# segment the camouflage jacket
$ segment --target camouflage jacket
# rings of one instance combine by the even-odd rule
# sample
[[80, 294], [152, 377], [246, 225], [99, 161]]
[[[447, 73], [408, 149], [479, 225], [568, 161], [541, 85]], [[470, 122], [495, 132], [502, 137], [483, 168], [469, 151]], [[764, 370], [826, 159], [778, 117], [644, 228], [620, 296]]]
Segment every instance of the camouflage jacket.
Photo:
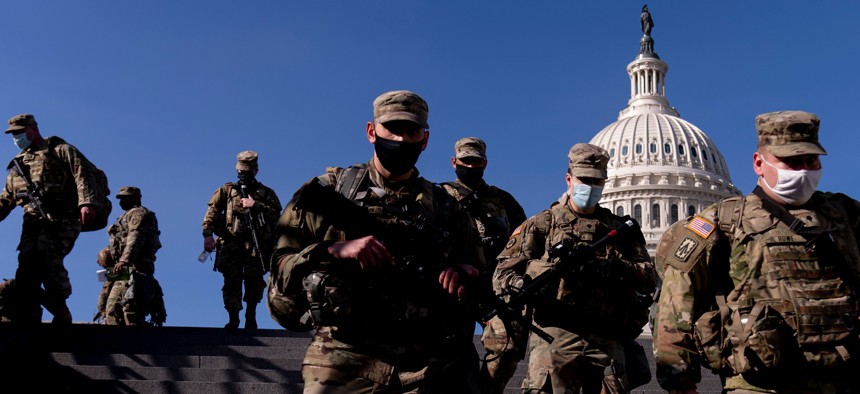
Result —
[[[214, 234], [221, 238], [223, 242], [234, 242], [245, 243], [247, 248], [251, 248], [252, 239], [246, 213], [247, 209], [242, 206], [239, 183], [230, 182], [225, 184], [215, 191], [209, 201], [202, 225], [203, 235], [208, 236]], [[275, 192], [270, 188], [257, 181], [255, 185], [249, 187], [251, 197], [256, 201], [251, 210], [251, 214], [258, 226], [258, 237], [262, 248], [271, 248], [275, 241], [274, 232], [282, 206]]]
[[[333, 166], [316, 179], [323, 185], [337, 191], [349, 172], [359, 168], [366, 171], [359, 181], [351, 182], [341, 190], [353, 190], [345, 196], [365, 209], [380, 226], [373, 231], [395, 258], [395, 267], [380, 272], [366, 273], [353, 261], [333, 261], [326, 250], [333, 242], [358, 238], [367, 235], [347, 230], [350, 220], [323, 210], [297, 209], [296, 202], [308, 184], [301, 187], [287, 206], [278, 223], [279, 240], [273, 258], [273, 271], [270, 276], [269, 297], [270, 312], [276, 321], [288, 328], [294, 326], [286, 321], [308, 309], [303, 282], [312, 272], [323, 272], [335, 277], [336, 287], [325, 290], [335, 297], [339, 293], [349, 293], [341, 297], [349, 300], [348, 313], [337, 326], [319, 326], [303, 364], [345, 369], [354, 374], [386, 385], [395, 373], [404, 381], [430, 374], [449, 361], [453, 353], [474, 352], [472, 341], [476, 318], [460, 313], [460, 303], [444, 291], [438, 283], [438, 271], [423, 278], [416, 276], [408, 261], [401, 260], [408, 254], [418, 253], [417, 261], [466, 263], [482, 270], [484, 261], [476, 239], [478, 235], [469, 216], [444, 190], [420, 177], [416, 169], [410, 179], [399, 182], [386, 181], [371, 164], [358, 164], [348, 169]], [[428, 227], [439, 227], [427, 233], [413, 229], [420, 216], [429, 219]]]
[[[580, 265], [581, 269], [572, 269], [557, 283], [545, 287], [540, 296], [532, 305], [534, 323], [540, 326], [560, 327], [581, 335], [598, 335], [611, 339], [628, 339], [637, 337], [646, 322], [650, 302], [646, 297], [654, 292], [657, 279], [653, 263], [645, 247], [644, 239], [640, 233], [629, 235], [617, 242], [607, 244], [595, 251], [595, 263]], [[569, 206], [569, 198], [530, 218], [514, 231], [499, 259], [493, 280], [495, 291], [505, 294], [558, 263], [557, 259], [549, 260], [548, 249], [565, 239], [571, 239], [577, 243], [589, 244], [600, 239], [610, 231], [622, 225], [622, 218], [599, 206], [593, 215], [576, 214]]]
[[523, 209], [513, 196], [507, 192], [494, 186], [490, 186], [483, 179], [480, 186], [474, 189], [469, 188], [458, 179], [454, 182], [447, 182], [442, 184], [446, 191], [456, 199], [466, 210], [472, 218], [479, 233], [483, 247], [484, 257], [487, 264], [487, 278], [491, 276], [495, 268], [497, 256], [503, 249], [513, 229], [524, 221], [526, 217]]
[[158, 223], [155, 213], [142, 206], [136, 206], [126, 211], [116, 219], [115, 223], [108, 228], [107, 232], [110, 237], [109, 248], [113, 261], [129, 264], [135, 269], [143, 273], [152, 274], [154, 270], [155, 254], [162, 246], [159, 239], [160, 232], [158, 227]]
[[[656, 263], [664, 275], [653, 336], [658, 382], [666, 390], [687, 390], [700, 381], [700, 364], [726, 377], [725, 388], [758, 391], [798, 392], [800, 381], [811, 376], [807, 368], [779, 374], [779, 378], [753, 385], [736, 371], [749, 367], [747, 357], [758, 348], [738, 338], [746, 335], [772, 342], [761, 364], [795, 360], [809, 367], [826, 367], [841, 357], [834, 348], [850, 336], [840, 316], [857, 308], [856, 299], [852, 300], [850, 288], [860, 281], [860, 251], [857, 246], [860, 235], [860, 203], [842, 194], [816, 192], [810, 202], [802, 207], [785, 211], [802, 226], [803, 232], [793, 229], [765, 208], [760, 196], [732, 197], [707, 207], [700, 213], [672, 225], [662, 237], [656, 252]], [[742, 334], [744, 330], [767, 329], [766, 321], [778, 322], [782, 345], [773, 345], [774, 338], [768, 338], [765, 331]], [[830, 234], [835, 242], [833, 248], [817, 247], [817, 235]], [[756, 371], [747, 371], [746, 376], [751, 379]]]
[[[48, 137], [43, 144], [33, 145], [22, 151], [15, 157], [23, 167], [32, 182], [40, 186], [43, 190], [42, 204], [45, 211], [68, 226], [80, 226], [80, 205], [98, 205], [92, 174], [87, 173], [82, 162], [86, 158], [78, 149], [57, 137]], [[15, 171], [10, 170], [6, 178], [5, 186], [0, 196], [0, 221], [6, 218], [16, 204], [24, 208], [25, 217], [36, 218], [40, 216], [23, 194], [27, 189], [25, 180], [18, 176]], [[12, 168], [11, 161], [8, 168]]]

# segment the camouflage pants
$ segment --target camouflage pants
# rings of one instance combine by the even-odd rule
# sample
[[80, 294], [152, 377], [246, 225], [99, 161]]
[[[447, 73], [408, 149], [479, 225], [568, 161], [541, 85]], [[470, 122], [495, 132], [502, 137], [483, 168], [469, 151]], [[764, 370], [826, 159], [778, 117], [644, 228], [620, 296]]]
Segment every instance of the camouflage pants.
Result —
[[[245, 245], [226, 241], [218, 252], [216, 264], [219, 272], [224, 276], [224, 283], [222, 289], [222, 296], [225, 308], [229, 311], [238, 311], [242, 309], [242, 300], [253, 305], [261, 302], [266, 286], [264, 278], [265, 273], [259, 258], [253, 255], [253, 248], [246, 248]], [[244, 283], [245, 294], [243, 298], [242, 289]]]
[[106, 307], [108, 298], [113, 282], [109, 281], [105, 281], [101, 290], [99, 293], [97, 303], [97, 312], [92, 321], [97, 321], [99, 318], [106, 319]]
[[163, 293], [161, 288], [157, 281], [153, 281], [154, 289], [152, 299], [145, 302], [127, 299], [127, 293], [130, 286], [130, 281], [126, 280], [110, 281], [105, 283], [106, 292], [103, 290], [102, 294], [107, 293], [104, 303], [104, 308], [103, 317], [107, 325], [138, 325], [145, 324], [147, 315], [151, 316], [152, 323], [163, 323], [166, 319], [166, 313], [163, 300]]
[[822, 370], [798, 371], [791, 373], [776, 375], [759, 383], [751, 384], [746, 379], [739, 375], [730, 376], [725, 378], [724, 393], [740, 394], [783, 393], [808, 394], [825, 394], [860, 393], [860, 382], [856, 377], [858, 362], [853, 362], [840, 372], [828, 374]]
[[14, 279], [7, 279], [0, 283], [0, 323], [10, 322], [14, 321], [15, 315], [15, 283]]
[[530, 336], [529, 367], [522, 385], [524, 393], [549, 393], [560, 394], [565, 393], [606, 394], [629, 393], [625, 373], [615, 371], [623, 371], [625, 357], [623, 348], [617, 341], [593, 337], [585, 338], [571, 332], [553, 327], [546, 327], [545, 331], [556, 339], [551, 344], [535, 335]]
[[[80, 232], [80, 225], [60, 222], [56, 223], [33, 219], [25, 215], [18, 251], [18, 266], [15, 277], [17, 293], [19, 297], [19, 315], [24, 322], [38, 322], [41, 318], [41, 304], [53, 314], [62, 311], [66, 308], [66, 299], [71, 295], [72, 290], [67, 271], [63, 263], [64, 257], [70, 253]], [[40, 290], [44, 286], [44, 293]]]
[[394, 382], [397, 378], [392, 377], [392, 381], [388, 386], [334, 368], [310, 365], [305, 365], [301, 368], [304, 382], [304, 394], [348, 394], [359, 393], [388, 394], [399, 393], [423, 394], [474, 393], [479, 392], [474, 376], [467, 373], [467, 368], [451, 368], [441, 375], [413, 382], [405, 383], [400, 381]]
[[483, 363], [480, 373], [479, 380], [482, 393], [503, 393], [506, 385], [516, 371], [518, 362], [524, 358], [524, 350], [527, 344], [528, 332], [520, 327], [513, 327], [514, 332], [509, 332], [500, 318], [496, 316], [488, 322], [483, 332], [481, 340], [486, 353], [483, 359], [490, 360]]
[[127, 308], [133, 317], [137, 317], [141, 314], [134, 312], [132, 307], [124, 307], [123, 299], [129, 287], [129, 280], [119, 280], [117, 281], [111, 281], [107, 282], [110, 288], [106, 302], [104, 319], [106, 324], [111, 325], [134, 325], [141, 322], [138, 320], [132, 320], [125, 313]]

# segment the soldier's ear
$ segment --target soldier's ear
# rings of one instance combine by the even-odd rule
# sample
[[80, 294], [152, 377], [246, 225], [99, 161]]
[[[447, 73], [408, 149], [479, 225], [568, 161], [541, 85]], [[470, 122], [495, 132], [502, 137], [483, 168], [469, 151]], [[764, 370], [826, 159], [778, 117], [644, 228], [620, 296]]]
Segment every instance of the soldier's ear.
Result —
[[424, 139], [421, 150], [425, 150], [429, 140], [429, 136], [430, 134], [429, 130], [425, 130], [424, 133]]
[[376, 135], [375, 134], [375, 126], [373, 122], [367, 122], [366, 129], [366, 136], [368, 140], [371, 144], [375, 144]]
[[753, 168], [755, 173], [760, 177], [764, 175], [763, 172], [763, 164], [764, 166], [763, 160], [765, 160], [764, 156], [759, 151], [755, 151], [753, 155]]

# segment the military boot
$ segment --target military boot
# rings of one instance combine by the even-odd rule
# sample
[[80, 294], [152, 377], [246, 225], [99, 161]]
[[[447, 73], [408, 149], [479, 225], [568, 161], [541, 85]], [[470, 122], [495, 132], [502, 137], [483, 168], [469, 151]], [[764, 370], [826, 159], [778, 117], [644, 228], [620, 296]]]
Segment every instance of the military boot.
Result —
[[65, 303], [64, 303], [57, 312], [54, 316], [52, 320], [52, 324], [57, 325], [72, 325], [72, 316], [70, 311]]
[[65, 300], [45, 300], [43, 302], [44, 306], [53, 316], [52, 324], [57, 325], [70, 325], [72, 322], [72, 317]]
[[239, 316], [239, 310], [228, 310], [229, 316], [229, 321], [224, 327], [229, 330], [234, 330], [238, 329], [240, 323]]
[[245, 314], [246, 321], [244, 327], [249, 330], [253, 330], [257, 329], [256, 314], [256, 309], [257, 303], [248, 303]]

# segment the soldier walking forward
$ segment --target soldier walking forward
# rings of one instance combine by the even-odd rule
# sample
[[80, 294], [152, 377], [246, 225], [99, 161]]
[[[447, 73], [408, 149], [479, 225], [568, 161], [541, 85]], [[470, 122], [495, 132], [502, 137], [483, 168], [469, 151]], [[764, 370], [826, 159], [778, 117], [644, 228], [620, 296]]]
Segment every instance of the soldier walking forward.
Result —
[[727, 393], [860, 393], [857, 376], [860, 347], [860, 325], [858, 321], [858, 295], [860, 279], [860, 203], [844, 194], [816, 191], [823, 170], [820, 156], [827, 153], [818, 141], [820, 120], [816, 115], [801, 111], [778, 111], [756, 116], [758, 147], [753, 154], [753, 169], [758, 178], [756, 189], [747, 196], [730, 197], [708, 207], [696, 215], [673, 225], [661, 238], [655, 261], [664, 273], [654, 332], [654, 347], [659, 385], [671, 392], [695, 393], [702, 365], [720, 375]]
[[21, 150], [9, 165], [4, 189], [0, 195], [0, 221], [6, 218], [16, 205], [22, 206], [24, 210], [21, 238], [18, 247], [18, 266], [15, 277], [16, 298], [18, 307], [15, 319], [26, 324], [40, 322], [42, 313], [40, 302], [53, 316], [53, 324], [70, 324], [73, 319], [65, 301], [73, 292], [63, 260], [71, 251], [81, 231], [81, 226], [93, 223], [96, 219], [96, 208], [99, 204], [94, 175], [87, 172], [86, 158], [77, 148], [58, 137], [42, 137], [33, 114], [21, 114], [10, 119], [6, 134], [12, 134], [15, 143]]
[[[607, 176], [608, 153], [596, 145], [579, 143], [569, 150], [569, 167], [566, 176], [568, 191], [560, 202], [528, 219], [514, 231], [506, 247], [499, 256], [493, 285], [499, 293], [516, 293], [538, 275], [557, 265], [570, 267], [559, 281], [546, 285], [531, 304], [533, 323], [555, 338], [551, 343], [537, 335], [530, 335], [528, 372], [521, 386], [525, 393], [626, 393], [643, 382], [630, 380], [630, 371], [648, 369], [642, 361], [635, 364], [626, 360], [643, 360], [631, 356], [643, 351], [634, 341], [646, 323], [657, 276], [638, 226], [619, 241], [594, 248], [589, 246], [632, 219], [619, 217], [598, 204]], [[571, 243], [574, 254], [557, 258], [550, 257], [550, 251], [567, 242]]]
[[305, 393], [407, 392], [438, 393], [477, 393], [478, 357], [473, 341], [476, 318], [468, 309], [468, 279], [476, 280], [484, 264], [473, 222], [459, 204], [440, 187], [420, 177], [414, 165], [429, 141], [427, 102], [411, 91], [390, 91], [379, 96], [373, 103], [373, 121], [366, 123], [365, 136], [374, 147], [373, 159], [347, 168], [333, 167], [299, 188], [279, 221], [279, 237], [269, 288], [269, 310], [275, 320], [289, 329], [309, 329], [311, 324], [317, 329], [305, 357], [302, 370]]
[[[511, 194], [497, 187], [488, 185], [483, 176], [488, 163], [486, 152], [486, 143], [481, 139], [474, 137], [466, 137], [456, 141], [454, 149], [456, 155], [450, 159], [456, 174], [456, 181], [442, 184], [448, 193], [457, 199], [473, 220], [478, 231], [487, 268], [482, 278], [490, 287], [491, 278], [496, 264], [496, 258], [503, 249], [512, 231], [526, 219], [524, 210]], [[516, 371], [518, 362], [524, 357], [527, 335], [523, 327], [505, 324], [497, 315], [483, 326], [482, 342], [485, 353], [480, 375], [481, 392], [486, 393], [502, 393], [507, 383]]]

